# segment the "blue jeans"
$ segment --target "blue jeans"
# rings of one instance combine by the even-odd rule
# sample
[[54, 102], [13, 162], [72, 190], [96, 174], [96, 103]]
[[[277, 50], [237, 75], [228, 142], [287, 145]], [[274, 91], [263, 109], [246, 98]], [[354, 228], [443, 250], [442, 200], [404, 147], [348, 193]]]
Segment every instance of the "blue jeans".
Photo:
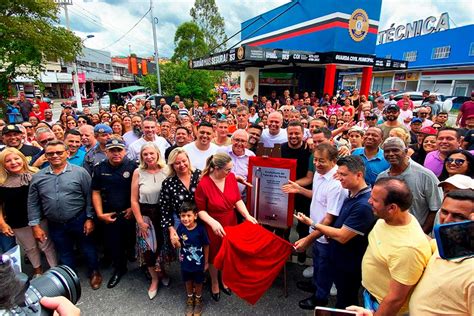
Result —
[[313, 264], [314, 270], [313, 277], [313, 281], [317, 289], [316, 290], [315, 297], [319, 300], [327, 301], [329, 296], [333, 281], [332, 269], [330, 267], [329, 248], [329, 244], [325, 244], [315, 241], [313, 244]]
[[76, 271], [74, 245], [76, 244], [81, 248], [88, 266], [89, 274], [94, 271], [98, 271], [99, 267], [97, 253], [94, 241], [91, 235], [86, 236], [84, 233], [84, 224], [86, 220], [86, 214], [84, 213], [68, 222], [64, 223], [59, 223], [48, 221], [49, 235], [52, 239], [55, 245], [55, 247], [59, 255], [59, 261], [75, 270]]
[[0, 254], [2, 254], [6, 252], [16, 246], [16, 242], [15, 237], [13, 237], [7, 236], [2, 233], [0, 233]]

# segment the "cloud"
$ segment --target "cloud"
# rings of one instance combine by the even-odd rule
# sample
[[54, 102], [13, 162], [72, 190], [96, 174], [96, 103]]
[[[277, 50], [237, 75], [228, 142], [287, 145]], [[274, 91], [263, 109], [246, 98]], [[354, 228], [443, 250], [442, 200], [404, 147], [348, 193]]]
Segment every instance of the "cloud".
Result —
[[[140, 56], [152, 56], [154, 51], [153, 45], [152, 24], [148, 15], [127, 35], [121, 41], [115, 42], [123, 35], [147, 12], [149, 5], [149, 0], [75, 0], [73, 5], [69, 7], [69, 13], [72, 29], [84, 39], [86, 35], [93, 34], [94, 38], [88, 39], [85, 43], [86, 47], [101, 49], [105, 47], [114, 55], [128, 55], [130, 51]], [[438, 17], [443, 12], [449, 12], [451, 20], [451, 27], [473, 24], [472, 13], [473, 4], [471, 0], [419, 0], [415, 3], [411, 0], [383, 0], [379, 30], [389, 28], [392, 23], [405, 24], [432, 15]], [[178, 26], [184, 22], [191, 20], [189, 12], [195, 0], [153, 0], [155, 17], [158, 18], [157, 31], [157, 37], [158, 49], [160, 57], [172, 57], [174, 49], [174, 35]], [[246, 20], [284, 4], [290, 0], [216, 0], [219, 10], [225, 21], [225, 31], [228, 36], [233, 35], [240, 30], [241, 23]], [[240, 34], [237, 34], [233, 39], [228, 41], [226, 48], [240, 41]], [[64, 25], [64, 17], [62, 21]]]

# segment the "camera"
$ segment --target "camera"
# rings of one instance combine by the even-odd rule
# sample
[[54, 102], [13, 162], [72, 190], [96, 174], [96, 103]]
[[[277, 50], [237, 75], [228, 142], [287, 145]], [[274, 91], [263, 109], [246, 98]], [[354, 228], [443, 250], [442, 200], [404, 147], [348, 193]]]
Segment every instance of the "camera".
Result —
[[[76, 273], [68, 266], [62, 265], [51, 268], [39, 277], [29, 280], [25, 273], [15, 273], [13, 268], [8, 260], [2, 260], [0, 280], [4, 285], [8, 286], [7, 282], [11, 285], [8, 293], [3, 293], [3, 296], [10, 295], [10, 306], [0, 306], [0, 311], [2, 308], [6, 315], [53, 315], [53, 311], [45, 308], [40, 304], [40, 299], [45, 296], [49, 297], [64, 296], [74, 304], [80, 299], [81, 293], [80, 281]], [[2, 297], [2, 301], [8, 300], [8, 298]]]

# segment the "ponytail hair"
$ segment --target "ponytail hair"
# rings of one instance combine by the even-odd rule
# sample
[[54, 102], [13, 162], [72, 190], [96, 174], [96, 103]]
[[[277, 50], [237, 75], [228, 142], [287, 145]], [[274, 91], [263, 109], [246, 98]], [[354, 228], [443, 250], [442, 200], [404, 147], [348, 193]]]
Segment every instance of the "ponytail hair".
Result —
[[230, 161], [231, 163], [231, 157], [226, 153], [216, 153], [216, 154], [209, 156], [206, 161], [206, 165], [201, 174], [201, 178], [206, 175], [211, 173], [211, 172], [217, 168], [219, 169], [224, 168]]

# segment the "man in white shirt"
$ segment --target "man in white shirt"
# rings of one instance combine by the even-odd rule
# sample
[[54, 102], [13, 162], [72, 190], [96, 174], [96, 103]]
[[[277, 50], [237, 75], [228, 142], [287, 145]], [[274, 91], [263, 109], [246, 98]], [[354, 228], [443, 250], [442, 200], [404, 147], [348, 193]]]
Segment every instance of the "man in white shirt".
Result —
[[160, 151], [160, 157], [164, 160], [165, 151], [170, 145], [166, 139], [160, 136], [156, 135], [157, 128], [157, 124], [154, 118], [148, 117], [143, 121], [142, 126], [143, 136], [137, 140], [132, 143], [128, 148], [128, 156], [130, 160], [140, 160], [140, 152], [141, 148], [144, 144], [148, 142], [152, 142], [156, 144]]
[[279, 112], [275, 112], [269, 113], [267, 123], [268, 121], [268, 128], [263, 130], [261, 137], [260, 142], [264, 144], [264, 147], [273, 148], [275, 144], [282, 144], [288, 141], [286, 129], [282, 129], [283, 119], [283, 115]]
[[197, 138], [195, 141], [185, 145], [183, 148], [187, 153], [190, 159], [192, 166], [198, 169], [203, 170], [206, 164], [206, 161], [208, 157], [216, 153], [219, 147], [215, 144], [211, 142], [212, 138], [214, 134], [213, 127], [209, 122], [204, 121], [197, 127]]
[[[282, 188], [285, 193], [298, 193], [312, 199], [310, 207], [310, 216], [313, 223], [320, 223], [324, 225], [330, 226], [338, 215], [344, 200], [348, 195], [347, 190], [342, 188], [340, 181], [334, 178], [338, 168], [336, 164], [338, 156], [338, 152], [335, 146], [326, 143], [322, 143], [317, 146], [314, 153], [314, 164], [316, 171], [314, 174], [312, 190], [305, 189], [296, 183], [291, 181]], [[314, 268], [313, 281], [315, 287], [305, 283], [297, 282], [297, 287], [305, 291], [314, 293], [308, 298], [299, 302], [300, 308], [313, 310], [317, 306], [324, 306], [328, 304], [328, 299], [333, 282], [333, 278], [329, 264], [329, 247], [328, 240], [320, 233], [313, 233], [297, 241], [298, 247], [304, 249], [312, 243], [313, 245], [313, 264]], [[310, 226], [310, 233], [314, 230], [314, 226]]]
[[[228, 154], [231, 158], [233, 163], [232, 172], [238, 177], [245, 181], [247, 180], [248, 171], [249, 157], [256, 156], [253, 152], [246, 148], [248, 143], [249, 135], [246, 131], [242, 129], [237, 129], [233, 134], [231, 138], [231, 145], [224, 147], [219, 148], [219, 152], [224, 152]], [[246, 201], [245, 196], [245, 191], [246, 185], [240, 182], [238, 184], [242, 197], [242, 201]]]

